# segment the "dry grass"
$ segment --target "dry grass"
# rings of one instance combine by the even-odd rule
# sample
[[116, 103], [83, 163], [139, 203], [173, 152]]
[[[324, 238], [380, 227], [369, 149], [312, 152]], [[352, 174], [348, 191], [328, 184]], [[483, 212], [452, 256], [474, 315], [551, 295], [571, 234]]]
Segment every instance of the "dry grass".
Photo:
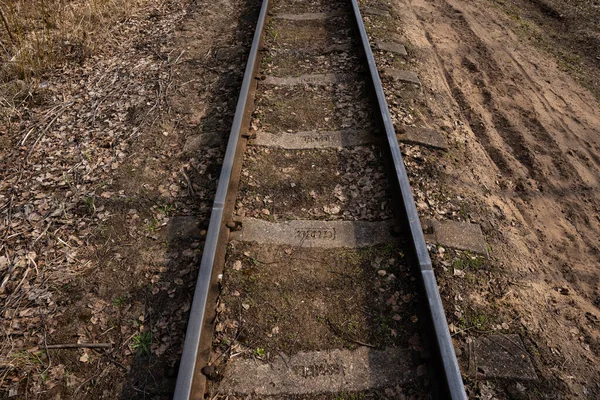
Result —
[[6, 82], [16, 79], [26, 80], [38, 76], [49, 69], [71, 61], [80, 62], [93, 53], [97, 47], [115, 39], [111, 30], [115, 22], [125, 20], [144, 0], [0, 0], [0, 47], [1, 57], [0, 81]]

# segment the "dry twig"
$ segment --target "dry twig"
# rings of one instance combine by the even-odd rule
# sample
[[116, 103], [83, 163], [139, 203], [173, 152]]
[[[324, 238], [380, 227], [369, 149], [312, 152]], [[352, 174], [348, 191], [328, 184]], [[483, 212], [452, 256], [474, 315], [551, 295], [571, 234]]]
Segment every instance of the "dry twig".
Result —
[[55, 344], [46, 346], [47, 349], [68, 349], [89, 348], [95, 349], [100, 348], [110, 348], [114, 345], [111, 343], [71, 343], [69, 344]]

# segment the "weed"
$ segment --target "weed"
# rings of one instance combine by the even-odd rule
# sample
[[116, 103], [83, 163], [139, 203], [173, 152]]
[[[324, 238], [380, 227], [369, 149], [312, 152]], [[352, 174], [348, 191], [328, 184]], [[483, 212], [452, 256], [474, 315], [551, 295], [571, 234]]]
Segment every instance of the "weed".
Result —
[[267, 53], [263, 55], [261, 61], [261, 67], [266, 68], [273, 60], [272, 55], [269, 53]]
[[472, 269], [476, 271], [482, 268], [485, 264], [485, 260], [482, 256], [473, 255], [469, 252], [462, 252], [458, 257], [453, 260], [452, 266], [454, 269], [463, 270]]
[[159, 223], [157, 219], [155, 218], [151, 218], [153, 219], [147, 220], [146, 225], [146, 227], [149, 232], [153, 232], [157, 230]]
[[171, 215], [171, 213], [175, 210], [175, 206], [166, 204], [158, 207], [158, 210], [167, 217]]
[[126, 303], [126, 299], [124, 296], [120, 296], [113, 299], [112, 305], [115, 307], [120, 307]]
[[255, 258], [250, 256], [246, 256], [251, 262], [254, 266], [258, 266], [259, 264], [259, 263], [258, 259]]
[[265, 354], [265, 350], [262, 348], [259, 347], [254, 350], [254, 355], [257, 357], [263, 357]]
[[265, 36], [268, 41], [274, 42], [277, 40], [278, 34], [274, 28], [273, 25], [269, 25], [265, 30]]
[[475, 275], [471, 273], [467, 272], [465, 275], [465, 278], [469, 284], [474, 285], [477, 283], [477, 279]]
[[12, 354], [10, 363], [17, 368], [24, 370], [30, 370], [28, 371], [38, 370], [44, 365], [41, 358], [45, 352], [41, 351], [35, 353], [29, 352], [25, 350], [22, 350]]
[[146, 355], [150, 354], [150, 348], [152, 341], [152, 335], [149, 331], [147, 332], [139, 333], [132, 338], [132, 349], [139, 355]]
[[466, 205], [463, 203], [461, 203], [459, 212], [458, 212], [460, 216], [464, 218], [464, 219], [468, 219], [468, 213]]
[[459, 319], [458, 325], [459, 329], [464, 330], [470, 329], [474, 329], [482, 331], [486, 330], [492, 322], [491, 318], [486, 314], [482, 313], [478, 313], [468, 312]]
[[95, 197], [85, 197], [84, 200], [85, 206], [88, 213], [89, 214], [94, 215], [96, 211], [95, 201]]

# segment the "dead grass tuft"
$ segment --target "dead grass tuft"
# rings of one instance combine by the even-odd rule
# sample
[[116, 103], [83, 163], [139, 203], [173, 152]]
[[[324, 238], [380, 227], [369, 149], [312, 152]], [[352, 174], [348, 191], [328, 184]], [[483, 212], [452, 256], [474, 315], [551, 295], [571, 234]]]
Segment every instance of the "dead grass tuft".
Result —
[[137, 7], [146, 0], [0, 0], [0, 42], [1, 60], [0, 79], [3, 83], [17, 79], [26, 80], [38, 76], [48, 69], [70, 62], [80, 62], [93, 53], [97, 47], [115, 40], [113, 29], [115, 22], [126, 20]]

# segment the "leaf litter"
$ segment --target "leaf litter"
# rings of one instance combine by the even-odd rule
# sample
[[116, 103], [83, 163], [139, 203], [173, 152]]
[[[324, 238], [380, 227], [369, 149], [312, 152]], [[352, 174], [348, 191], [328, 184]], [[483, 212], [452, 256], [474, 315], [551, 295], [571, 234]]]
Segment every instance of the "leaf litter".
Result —
[[[188, 31], [194, 40], [180, 36], [182, 27], [220, 18], [225, 22], [244, 8], [236, 2], [227, 9], [218, 4], [210, 5], [211, 18], [199, 14], [198, 6], [183, 0], [148, 0], [113, 28], [116, 38], [81, 63], [66, 64], [30, 84], [28, 98], [19, 107], [0, 114], [11, 118], [0, 130], [0, 338], [0, 397], [19, 398], [110, 398], [169, 393], [173, 386], [205, 232], [200, 222], [208, 218], [223, 148], [220, 139], [189, 154], [184, 149], [189, 137], [209, 128], [225, 138], [234, 106], [236, 86], [219, 82], [226, 75], [226, 82], [237, 82], [235, 66], [244, 60], [215, 60], [213, 46], [229, 46], [235, 39], [235, 31], [249, 28], [233, 22], [223, 25], [220, 32]], [[110, 348], [46, 349], [50, 344], [111, 343]], [[204, 121], [195, 108], [184, 107], [181, 98], [199, 94], [206, 97], [204, 104], [194, 103], [193, 107], [204, 108]], [[134, 350], [142, 344], [147, 347], [147, 355]], [[200, 59], [208, 68], [189, 63]]]

